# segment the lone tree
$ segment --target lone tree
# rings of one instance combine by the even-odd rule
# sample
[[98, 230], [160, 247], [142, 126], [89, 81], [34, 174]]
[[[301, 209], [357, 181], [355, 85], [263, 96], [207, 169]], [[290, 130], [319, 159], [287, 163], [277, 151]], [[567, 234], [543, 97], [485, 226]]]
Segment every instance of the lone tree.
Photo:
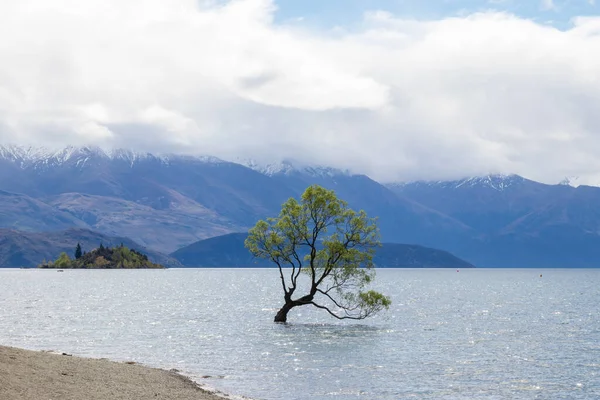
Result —
[[[375, 291], [364, 289], [376, 277], [372, 260], [375, 249], [379, 244], [379, 235], [375, 219], [368, 218], [364, 211], [356, 212], [347, 207], [347, 203], [337, 198], [334, 192], [315, 185], [307, 188], [299, 202], [292, 198], [283, 204], [279, 217], [259, 221], [249, 232], [245, 245], [255, 257], [271, 260], [278, 267], [284, 295], [285, 303], [275, 316], [274, 322], [286, 322], [289, 311], [298, 306], [311, 305], [324, 310], [337, 319], [364, 319], [390, 306], [391, 302], [389, 298]], [[301, 275], [307, 277], [308, 285], [299, 285]], [[300, 295], [295, 294], [299, 287], [308, 288]]]
[[74, 253], [75, 259], [80, 259], [82, 256], [82, 249], [80, 243], [78, 243], [76, 247], [75, 254]]

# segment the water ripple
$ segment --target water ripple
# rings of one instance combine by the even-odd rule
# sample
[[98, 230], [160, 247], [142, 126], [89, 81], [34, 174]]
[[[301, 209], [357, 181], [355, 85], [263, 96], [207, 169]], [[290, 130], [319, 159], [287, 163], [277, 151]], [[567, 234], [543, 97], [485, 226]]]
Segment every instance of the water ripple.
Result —
[[393, 298], [392, 310], [362, 323], [333, 322], [325, 313], [305, 307], [292, 311], [289, 325], [274, 324], [271, 320], [281, 303], [280, 284], [274, 270], [68, 271], [0, 270], [0, 343], [27, 348], [64, 351], [78, 355], [135, 361], [167, 369], [176, 368], [206, 385], [225, 391], [263, 400], [316, 399], [600, 399], [600, 270], [463, 270], [460, 275], [448, 270], [381, 270], [378, 275], [378, 288]]

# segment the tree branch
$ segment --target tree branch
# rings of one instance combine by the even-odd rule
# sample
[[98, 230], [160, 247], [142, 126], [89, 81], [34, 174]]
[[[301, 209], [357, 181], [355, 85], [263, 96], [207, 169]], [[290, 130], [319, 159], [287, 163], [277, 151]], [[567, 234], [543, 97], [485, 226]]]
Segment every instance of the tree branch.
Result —
[[347, 308], [345, 307], [340, 304], [329, 294], [320, 289], [317, 289], [317, 293], [318, 292], [324, 295], [332, 301], [334, 305], [336, 305], [338, 308], [345, 309]]
[[281, 281], [284, 292], [285, 297], [292, 295], [290, 294], [292, 293], [288, 293], [288, 289], [287, 289], [282, 267], [279, 261], [276, 257], [271, 257], [272, 261], [277, 265], [279, 270], [280, 276]]
[[357, 316], [346, 315], [344, 316], [340, 316], [330, 310], [328, 307], [320, 305], [314, 302], [309, 303], [311, 304], [318, 308], [326, 310], [330, 315], [340, 320], [346, 319], [359, 320], [365, 319], [368, 315], [362, 316], [363, 315]]

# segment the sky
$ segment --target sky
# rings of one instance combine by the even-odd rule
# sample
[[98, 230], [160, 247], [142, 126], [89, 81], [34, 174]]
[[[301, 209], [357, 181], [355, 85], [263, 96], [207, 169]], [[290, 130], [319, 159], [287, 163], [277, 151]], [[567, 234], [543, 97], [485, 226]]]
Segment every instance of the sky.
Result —
[[0, 4], [0, 143], [41, 146], [90, 145], [154, 152], [211, 155], [230, 160], [253, 160], [262, 164], [290, 159], [298, 163], [325, 165], [363, 173], [383, 182], [454, 179], [491, 173], [516, 174], [551, 184], [576, 175], [579, 183], [600, 184], [600, 7], [592, 0], [220, 0], [3, 0]]

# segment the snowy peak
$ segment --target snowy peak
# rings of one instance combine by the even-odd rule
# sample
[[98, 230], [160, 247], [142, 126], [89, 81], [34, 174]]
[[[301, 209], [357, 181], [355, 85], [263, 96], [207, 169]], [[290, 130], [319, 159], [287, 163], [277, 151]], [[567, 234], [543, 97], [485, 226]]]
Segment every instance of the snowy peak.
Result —
[[511, 187], [522, 183], [526, 181], [523, 177], [517, 175], [489, 174], [491, 175], [464, 178], [459, 180], [439, 181], [415, 181], [409, 182], [393, 183], [387, 186], [394, 188], [400, 188], [408, 186], [435, 187], [438, 187], [446, 189], [487, 188], [501, 192]]
[[286, 160], [276, 163], [261, 164], [254, 160], [238, 160], [239, 163], [258, 172], [268, 176], [283, 175], [302, 174], [314, 177], [333, 177], [342, 175], [351, 176], [351, 172], [348, 170], [343, 170], [330, 167], [318, 166], [310, 166]]
[[71, 164], [75, 166], [82, 167], [86, 165], [90, 160], [97, 159], [104, 159], [109, 158], [101, 148], [95, 147], [81, 147], [69, 146], [65, 148], [57, 151], [52, 154], [36, 158], [32, 158], [33, 165], [38, 168], [43, 167], [52, 167], [67, 164]]
[[116, 159], [120, 160], [127, 161], [133, 164], [137, 161], [146, 159], [154, 157], [149, 153], [135, 152], [130, 150], [124, 149], [115, 149], [105, 152], [106, 156], [111, 159]]
[[570, 186], [575, 188], [581, 185], [582, 185], [580, 178], [577, 176], [569, 176], [571, 177], [566, 177], [558, 184], [561, 185], [566, 186]]
[[559, 185], [568, 186], [575, 188], [577, 188], [581, 186], [585, 186], [600, 187], [600, 176], [596, 175], [583, 177], [577, 176], [569, 176], [564, 179], [558, 183]]
[[525, 179], [517, 175], [507, 175], [496, 174], [492, 175], [488, 175], [483, 177], [473, 177], [460, 180], [456, 182], [455, 188], [464, 187], [487, 187], [499, 191], [503, 191], [510, 187], [524, 182]]
[[61, 165], [70, 162], [80, 165], [84, 164], [92, 157], [107, 158], [107, 155], [100, 148], [92, 147], [80, 147], [70, 146], [60, 149], [51, 149], [43, 147], [28, 147], [11, 145], [9, 146], [0, 146], [0, 158], [14, 163], [18, 165], [22, 168], [33, 168], [37, 169], [45, 167], [51, 167]]
[[53, 156], [55, 152], [46, 148], [38, 147], [24, 147], [18, 146], [11, 145], [7, 146], [0, 146], [0, 158], [20, 164], [28, 162], [32, 160], [36, 160], [48, 158]]
[[284, 162], [263, 164], [253, 159], [236, 159], [235, 162], [247, 167], [260, 173], [269, 176], [280, 174], [285, 174], [294, 171], [295, 169], [291, 162], [283, 161]]
[[6, 146], [0, 145], [0, 160], [5, 160], [16, 164], [23, 169], [44, 169], [61, 166], [69, 166], [82, 168], [91, 163], [95, 163], [105, 161], [121, 161], [127, 163], [132, 167], [136, 164], [142, 161], [154, 160], [168, 165], [171, 160], [178, 159], [182, 159], [193, 160], [208, 163], [219, 163], [223, 161], [215, 157], [205, 156], [200, 157], [190, 156], [168, 155], [155, 155], [145, 152], [138, 152], [126, 149], [115, 149], [106, 151], [99, 147], [89, 146], [78, 147], [74, 146], [70, 146], [60, 149], [51, 149], [43, 147], [21, 146], [10, 145]]

